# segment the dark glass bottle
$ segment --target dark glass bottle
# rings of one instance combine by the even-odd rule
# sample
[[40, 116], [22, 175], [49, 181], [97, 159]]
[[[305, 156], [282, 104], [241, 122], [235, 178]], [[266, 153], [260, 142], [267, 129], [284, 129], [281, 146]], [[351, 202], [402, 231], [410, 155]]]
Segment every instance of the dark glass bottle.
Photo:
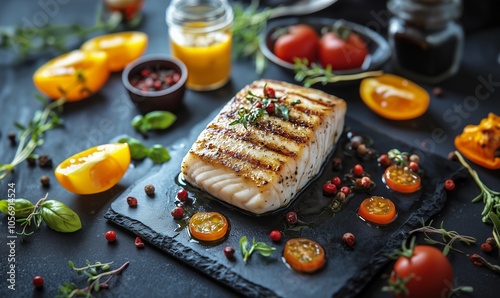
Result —
[[462, 27], [455, 21], [460, 17], [462, 5], [461, 0], [389, 0], [388, 8], [393, 15], [390, 21], [388, 38], [393, 52], [392, 60], [397, 72], [411, 79], [421, 82], [434, 84], [442, 81], [455, 74], [459, 69], [462, 53], [464, 35]]

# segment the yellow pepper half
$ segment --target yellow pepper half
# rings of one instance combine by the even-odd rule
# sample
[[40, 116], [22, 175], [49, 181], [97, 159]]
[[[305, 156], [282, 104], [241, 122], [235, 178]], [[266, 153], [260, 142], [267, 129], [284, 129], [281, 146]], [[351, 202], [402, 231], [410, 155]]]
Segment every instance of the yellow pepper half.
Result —
[[107, 80], [110, 73], [107, 66], [107, 54], [102, 51], [90, 51], [74, 50], [50, 60], [35, 71], [33, 78], [34, 84], [38, 90], [50, 98], [56, 100], [64, 96], [68, 102], [81, 100], [100, 90]]
[[120, 32], [98, 36], [87, 41], [80, 48], [85, 51], [92, 51], [96, 50], [101, 51], [105, 51], [108, 55], [108, 67], [110, 71], [122, 71], [126, 66], [128, 64], [142, 55], [148, 44], [148, 37], [145, 33], [133, 31], [128, 32]]

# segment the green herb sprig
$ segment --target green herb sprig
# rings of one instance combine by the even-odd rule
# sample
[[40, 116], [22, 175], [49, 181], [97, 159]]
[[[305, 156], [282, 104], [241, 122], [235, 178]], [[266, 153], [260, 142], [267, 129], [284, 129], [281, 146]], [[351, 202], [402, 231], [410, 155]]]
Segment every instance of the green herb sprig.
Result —
[[498, 247], [500, 247], [500, 192], [493, 190], [484, 184], [481, 180], [478, 174], [465, 160], [461, 154], [457, 151], [454, 152], [458, 159], [461, 164], [467, 169], [479, 188], [481, 193], [471, 200], [474, 203], [482, 201], [484, 203], [484, 207], [482, 213], [482, 221], [485, 223], [489, 223], [493, 224], [493, 229], [492, 233]]
[[122, 14], [117, 12], [111, 13], [105, 21], [102, 20], [102, 9], [99, 9], [96, 17], [96, 23], [88, 28], [78, 24], [50, 24], [40, 27], [30, 27], [28, 33], [25, 26], [20, 26], [0, 27], [0, 48], [11, 50], [18, 54], [18, 59], [23, 60], [29, 55], [52, 49], [62, 52], [68, 51], [68, 40], [76, 38], [80, 39], [88, 36], [93, 33], [101, 31], [110, 32], [116, 30], [123, 19]]
[[239, 244], [240, 248], [243, 258], [244, 262], [246, 263], [248, 259], [252, 254], [252, 253], [256, 251], [262, 255], [263, 256], [267, 257], [271, 255], [276, 249], [276, 248], [269, 246], [266, 244], [262, 242], [256, 242], [255, 238], [253, 238], [252, 243], [252, 244], [249, 249], [249, 244], [246, 236], [244, 236], [240, 238]]
[[[242, 124], [246, 130], [248, 128], [248, 124], [255, 124], [258, 120], [266, 115], [269, 115], [268, 108], [271, 104], [274, 105], [272, 115], [279, 117], [287, 121], [289, 120], [289, 105], [283, 102], [278, 98], [269, 96], [266, 88], [268, 88], [267, 85], [264, 85], [263, 90], [263, 96], [255, 94], [250, 90], [248, 90], [248, 96], [245, 98], [250, 102], [251, 106], [250, 108], [242, 107], [238, 110], [238, 118], [230, 123], [230, 126], [238, 124]], [[301, 103], [301, 100], [295, 100], [289, 104], [293, 106]]]
[[259, 11], [258, 1], [253, 1], [250, 5], [245, 8], [239, 4], [234, 4], [233, 7], [234, 14], [233, 35], [233, 54], [234, 58], [251, 58], [255, 59], [256, 74], [262, 74], [266, 65], [266, 60], [263, 54], [260, 50], [261, 34], [267, 23], [272, 12], [272, 9], [267, 8]]
[[299, 82], [303, 82], [304, 87], [310, 87], [313, 85], [320, 83], [323, 85], [330, 83], [334, 83], [342, 81], [348, 81], [357, 80], [369, 77], [379, 76], [383, 74], [383, 71], [370, 71], [353, 74], [346, 74], [342, 75], [336, 74], [332, 71], [331, 66], [324, 68], [315, 63], [311, 63], [310, 66], [307, 59], [295, 59], [294, 62], [295, 80]]
[[[476, 239], [474, 237], [462, 235], [455, 231], [449, 231], [444, 228], [444, 222], [442, 222], [439, 228], [433, 227], [432, 224], [432, 219], [427, 226], [423, 220], [422, 223], [422, 227], [413, 230], [409, 232], [410, 235], [417, 232], [423, 232], [425, 237], [424, 240], [428, 243], [432, 245], [438, 244], [444, 246], [443, 251], [444, 256], [449, 254], [450, 248], [458, 252], [463, 253], [463, 252], [453, 247], [453, 245], [457, 240], [467, 245], [469, 245], [476, 242]], [[442, 241], [437, 240], [431, 237], [430, 234], [438, 234], [442, 236]]]
[[170, 154], [167, 148], [159, 144], [155, 144], [149, 148], [140, 141], [134, 138], [127, 136], [118, 139], [118, 143], [126, 143], [129, 145], [129, 149], [131, 154], [131, 158], [135, 160], [142, 160], [148, 157], [155, 163], [163, 163], [169, 161], [171, 158]]
[[87, 259], [87, 265], [82, 267], [76, 267], [72, 261], [68, 262], [71, 269], [75, 271], [79, 275], [84, 274], [87, 278], [87, 286], [83, 288], [79, 288], [76, 284], [68, 282], [59, 287], [59, 294], [55, 297], [63, 297], [67, 298], [74, 297], [92, 297], [92, 292], [97, 292], [100, 290], [109, 288], [109, 283], [112, 278], [126, 269], [129, 264], [129, 261], [126, 262], [117, 269], [111, 270], [111, 266], [113, 262], [102, 263], [100, 262], [90, 263]]
[[[12, 172], [16, 166], [32, 155], [35, 149], [44, 143], [43, 136], [45, 132], [53, 128], [62, 126], [63, 122], [59, 115], [60, 111], [62, 110], [62, 106], [67, 100], [63, 97], [48, 104], [47, 104], [43, 110], [39, 110], [35, 112], [27, 127], [17, 122], [13, 123], [19, 130], [20, 128], [18, 146], [14, 157], [10, 163], [0, 164], [0, 180], [2, 180]], [[37, 99], [45, 103], [47, 102], [45, 98], [37, 95]]]
[[[48, 227], [56, 231], [65, 233], [78, 231], [82, 226], [79, 216], [75, 212], [62, 202], [54, 200], [47, 200], [48, 193], [44, 198], [42, 198], [34, 205], [28, 200], [19, 198], [14, 200], [14, 204], [16, 221], [20, 223], [22, 231], [17, 234], [24, 236], [29, 236], [33, 234], [35, 230], [39, 228], [44, 221]], [[0, 211], [6, 214], [10, 214], [9, 204], [13, 203], [8, 200], [0, 200]], [[33, 225], [34, 229], [29, 232], [29, 228]]]

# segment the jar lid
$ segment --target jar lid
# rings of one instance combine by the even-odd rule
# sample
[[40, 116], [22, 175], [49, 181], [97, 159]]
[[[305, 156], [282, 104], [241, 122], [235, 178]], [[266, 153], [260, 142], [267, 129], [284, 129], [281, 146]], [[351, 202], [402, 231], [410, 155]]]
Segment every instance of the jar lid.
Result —
[[176, 26], [187, 27], [191, 31], [196, 31], [205, 32], [208, 30], [218, 30], [232, 23], [233, 19], [233, 15], [232, 10], [227, 1], [223, 0], [174, 0], [167, 9], [166, 16], [166, 21], [168, 26]]
[[462, 4], [461, 0], [390, 0], [387, 5], [389, 10], [394, 14], [403, 19], [424, 26], [431, 26], [441, 24], [448, 21], [457, 19], [461, 16], [462, 10]]

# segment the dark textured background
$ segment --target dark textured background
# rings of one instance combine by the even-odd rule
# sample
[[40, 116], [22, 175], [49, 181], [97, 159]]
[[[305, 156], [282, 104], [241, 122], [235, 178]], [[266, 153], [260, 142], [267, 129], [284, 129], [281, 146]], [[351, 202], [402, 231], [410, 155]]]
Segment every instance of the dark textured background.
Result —
[[[49, 191], [49, 197], [64, 202], [76, 211], [82, 219], [83, 230], [70, 234], [60, 234], [44, 226], [33, 236], [16, 246], [17, 291], [13, 292], [6, 290], [6, 245], [0, 243], [0, 297], [54, 297], [59, 285], [66, 281], [84, 283], [83, 279], [72, 272], [67, 265], [68, 259], [82, 265], [87, 259], [91, 261], [114, 261], [117, 266], [128, 260], [132, 263], [122, 275], [111, 283], [112, 289], [101, 293], [103, 297], [151, 296], [156, 297], [174, 296], [227, 297], [241, 295], [215, 280], [200, 273], [151, 246], [138, 251], [133, 244], [134, 235], [107, 221], [104, 216], [114, 199], [129, 186], [149, 173], [152, 167], [151, 163], [143, 162], [130, 169], [119, 184], [110, 190], [96, 196], [79, 196], [68, 192], [58, 185], [51, 170], [28, 167], [25, 163], [20, 165], [14, 174], [0, 183], [0, 197], [6, 197], [9, 181], [16, 184], [17, 195], [35, 201]], [[499, 58], [500, 50], [498, 6], [495, 1], [465, 1], [463, 22], [467, 33], [463, 59], [459, 74], [441, 84], [443, 97], [432, 96], [432, 86], [423, 85], [431, 94], [431, 105], [426, 114], [416, 120], [393, 122], [376, 116], [360, 100], [357, 83], [321, 88], [348, 101], [348, 115], [428, 153], [444, 156], [454, 148], [452, 140], [469, 123], [477, 123], [490, 112], [500, 113], [500, 71]], [[56, 165], [74, 152], [114, 139], [121, 133], [140, 138], [128, 123], [138, 113], [130, 102], [121, 83], [119, 73], [115, 73], [99, 93], [83, 101], [65, 105], [64, 112], [65, 127], [46, 133], [45, 143], [36, 153], [50, 153]], [[6, 137], [7, 133], [14, 130], [13, 121], [27, 123], [35, 110], [41, 107], [32, 95], [37, 92], [31, 80], [32, 73], [54, 54], [48, 53], [20, 65], [6, 64], [10, 53], [0, 52], [0, 153], [1, 161], [10, 160], [14, 152]], [[249, 61], [235, 61], [231, 83], [216, 91], [201, 93], [187, 91], [184, 108], [178, 112], [179, 120], [172, 128], [164, 132], [151, 134], [145, 142], [148, 146], [159, 142], [169, 147], [185, 135], [186, 131], [205, 118], [246, 84], [258, 78]], [[481, 242], [491, 234], [491, 228], [480, 221], [481, 204], [471, 204], [469, 197], [447, 202], [444, 210], [434, 218], [436, 223], [444, 221], [446, 227], [477, 238]], [[350, 1], [340, 0], [328, 9], [315, 15], [345, 19], [376, 28], [384, 35], [387, 16], [385, 1]], [[450, 257], [455, 273], [455, 284], [475, 286], [474, 294], [459, 294], [459, 297], [492, 297], [500, 291], [498, 276], [486, 269], [473, 266], [466, 257], [454, 253]], [[145, 18], [139, 29], [150, 36], [147, 54], [168, 53], [168, 40], [164, 17], [164, 11], [169, 2], [146, 0], [144, 11]], [[88, 26], [92, 24], [99, 1], [82, 1], [72, 0], [59, 5], [57, 13], [50, 16], [51, 23], [64, 23], [77, 22]], [[0, 25], [24, 24], [42, 10], [39, 3], [4, 0], [0, 5]], [[453, 121], [444, 116], [447, 111], [466, 104], [468, 96], [474, 96], [477, 88], [481, 85], [481, 78], [490, 78], [494, 83], [486, 100], [460, 114], [453, 112]], [[388, 266], [361, 292], [360, 297], [385, 297], [381, 291]], [[484, 181], [497, 190], [500, 184], [499, 171], [489, 171], [475, 166]], [[263, 77], [293, 82], [292, 75], [270, 64]], [[46, 281], [44, 291], [35, 291], [30, 283], [33, 275], [43, 275]], [[118, 242], [110, 245], [104, 239], [104, 233], [111, 229], [117, 230]], [[38, 181], [41, 175], [49, 175], [52, 179], [51, 188], [43, 188]], [[0, 236], [6, 244], [6, 217], [0, 216]], [[479, 252], [478, 244], [464, 250], [468, 253]], [[489, 256], [489, 260], [499, 264], [498, 256]], [[444, 131], [439, 139], [435, 134], [437, 128]], [[478, 190], [471, 186], [467, 190], [474, 195]], [[460, 184], [457, 191], [465, 191], [465, 184]], [[76, 48], [81, 41], [74, 41]]]

